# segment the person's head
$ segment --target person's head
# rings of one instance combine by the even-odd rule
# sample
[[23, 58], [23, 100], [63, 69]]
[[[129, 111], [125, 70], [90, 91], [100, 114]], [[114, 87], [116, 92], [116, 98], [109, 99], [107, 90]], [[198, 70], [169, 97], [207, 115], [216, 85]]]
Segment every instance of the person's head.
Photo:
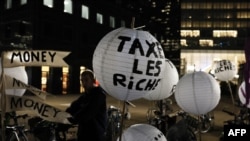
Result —
[[95, 86], [95, 82], [96, 82], [94, 74], [91, 70], [86, 70], [82, 72], [81, 75], [81, 80], [82, 86], [83, 86], [85, 90], [87, 90]]

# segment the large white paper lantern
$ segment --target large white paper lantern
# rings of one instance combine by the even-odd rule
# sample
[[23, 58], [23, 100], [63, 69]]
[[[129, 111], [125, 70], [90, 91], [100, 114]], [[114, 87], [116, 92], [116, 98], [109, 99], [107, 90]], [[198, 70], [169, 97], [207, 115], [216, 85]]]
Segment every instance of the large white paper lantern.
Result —
[[[245, 81], [243, 81], [240, 86], [238, 91], [238, 95], [240, 100], [242, 104], [246, 104], [246, 93], [245, 84], [246, 86]], [[249, 108], [250, 108], [250, 104], [249, 102], [246, 106]], [[249, 100], [250, 102], [250, 99]]]
[[[28, 78], [27, 73], [24, 67], [22, 66], [18, 67], [6, 68], [4, 68], [4, 74], [5, 74], [11, 77], [21, 81], [26, 84], [28, 83]], [[6, 89], [6, 95], [12, 95], [19, 96], [23, 96], [24, 92], [25, 94], [26, 89], [22, 89], [10, 88], [12, 86], [4, 86], [6, 87], [5, 91]], [[0, 63], [0, 76], [2, 73], [2, 66]], [[1, 58], [0, 60], [1, 62]]]
[[[123, 132], [122, 137], [122, 141], [167, 141], [166, 137], [164, 135], [160, 130], [153, 126], [148, 124], [135, 124], [133, 125], [132, 125]], [[118, 137], [117, 141], [120, 141]]]
[[94, 52], [93, 59], [93, 69], [97, 79], [103, 88], [107, 93], [120, 100], [134, 100], [142, 97], [149, 92], [153, 91], [157, 87], [163, 73], [165, 65], [165, 58], [164, 53], [160, 44], [149, 32], [126, 28], [119, 28], [110, 32], [103, 37], [98, 44]]
[[177, 70], [173, 63], [168, 59], [166, 59], [165, 62], [165, 67], [163, 75], [163, 77], [162, 81], [159, 82], [159, 86], [157, 87], [155, 91], [152, 92], [145, 95], [144, 98], [148, 100], [161, 100], [169, 97], [174, 93], [175, 89], [176, 86], [179, 79], [179, 75]]
[[224, 81], [228, 81], [233, 79], [237, 72], [235, 65], [229, 60], [223, 60], [216, 62], [214, 71], [214, 75], [219, 79], [217, 80]]
[[200, 71], [199, 72], [195, 72], [186, 74], [181, 78], [180, 79], [177, 84], [175, 94], [175, 98], [178, 105], [185, 111], [196, 115], [205, 114], [209, 112], [215, 108], [218, 104], [220, 99], [220, 87], [217, 81], [210, 75], [204, 72]]

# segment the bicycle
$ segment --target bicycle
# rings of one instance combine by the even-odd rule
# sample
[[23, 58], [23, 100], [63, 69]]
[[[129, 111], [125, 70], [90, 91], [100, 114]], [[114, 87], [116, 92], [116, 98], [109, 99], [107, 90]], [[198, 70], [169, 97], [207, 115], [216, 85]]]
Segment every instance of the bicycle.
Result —
[[[222, 108], [222, 111], [234, 117], [234, 118], [230, 120], [224, 121], [224, 125], [250, 125], [250, 110], [245, 106], [241, 104], [236, 105], [241, 108], [240, 109], [239, 113], [235, 113], [230, 111], [229, 110], [224, 108], [223, 110]], [[220, 140], [221, 141], [225, 140], [224, 139], [224, 133], [223, 130], [219, 138]]]
[[107, 112], [107, 122], [106, 137], [106, 141], [116, 141], [116, 140], [119, 135], [120, 131], [122, 127], [121, 126], [122, 114], [119, 108], [116, 107], [112, 105], [108, 107]]
[[[68, 130], [71, 128], [73, 128], [77, 127], [77, 125], [65, 124], [55, 122], [51, 122], [43, 119], [39, 117], [34, 117], [30, 119], [29, 118], [28, 125], [29, 123], [31, 133], [34, 135], [36, 139], [39, 139], [39, 141], [69, 141], [69, 140], [66, 135]], [[76, 140], [74, 139], [70, 139], [71, 141]]]
[[206, 133], [211, 130], [211, 129], [214, 125], [214, 116], [213, 112], [209, 112], [205, 114], [202, 114], [196, 117], [189, 114], [183, 111], [179, 111], [178, 114], [178, 115], [182, 116], [182, 119], [183, 117], [194, 132], [195, 133], [199, 132], [204, 133]]
[[176, 116], [170, 116], [169, 113], [171, 113], [173, 110], [172, 106], [171, 108], [172, 102], [172, 100], [170, 99], [164, 99], [162, 100], [154, 102], [155, 106], [156, 107], [148, 109], [146, 116], [147, 120], [150, 125], [152, 125], [158, 129], [165, 135], [170, 127], [174, 125], [176, 122]]
[[7, 120], [13, 120], [13, 124], [8, 123], [7, 122], [5, 126], [6, 130], [6, 141], [28, 141], [28, 138], [26, 134], [27, 134], [28, 130], [28, 129], [25, 128], [25, 125], [20, 125], [18, 121], [18, 120], [22, 118], [22, 119], [26, 119], [28, 116], [28, 114], [18, 115], [16, 115], [16, 112], [7, 112], [5, 115]]

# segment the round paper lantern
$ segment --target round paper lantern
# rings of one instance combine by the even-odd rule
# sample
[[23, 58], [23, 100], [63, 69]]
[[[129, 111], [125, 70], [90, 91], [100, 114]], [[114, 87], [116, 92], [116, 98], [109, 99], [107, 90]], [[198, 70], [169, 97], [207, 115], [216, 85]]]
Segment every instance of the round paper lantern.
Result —
[[163, 73], [165, 65], [165, 58], [164, 53], [160, 44], [149, 32], [126, 28], [119, 28], [112, 31], [105, 35], [98, 44], [94, 52], [93, 59], [93, 69], [95, 73], [96, 77], [100, 84], [107, 93], [120, 100], [134, 100], [142, 97], [149, 92], [153, 91], [157, 87]]
[[173, 63], [169, 60], [167, 58], [165, 61], [165, 67], [163, 75], [163, 79], [159, 82], [159, 86], [157, 87], [155, 91], [152, 92], [145, 95], [144, 98], [148, 100], [161, 100], [169, 97], [173, 94], [175, 90], [175, 86], [176, 86], [179, 79], [179, 75], [177, 70]]
[[[245, 85], [245, 81], [243, 81], [240, 86], [238, 91], [238, 95], [240, 100], [242, 104], [246, 104], [246, 94]], [[249, 102], [246, 106], [249, 108], [250, 108], [250, 104]]]
[[[123, 132], [122, 137], [122, 141], [167, 141], [166, 137], [164, 135], [160, 130], [153, 126], [148, 124], [135, 124], [133, 125], [132, 125]], [[119, 138], [116, 140], [119, 141]]]
[[[22, 66], [18, 67], [6, 68], [4, 68], [4, 74], [5, 74], [11, 77], [19, 80], [22, 81], [22, 82], [27, 84], [28, 82], [28, 78], [27, 73], [24, 67]], [[6, 87], [6, 95], [10, 95], [21, 96], [25, 93], [26, 89], [18, 89], [12, 88], [14, 89], [7, 89]], [[2, 66], [0, 63], [0, 75], [2, 72]], [[12, 87], [10, 86], [5, 86], [8, 87]]]
[[217, 80], [224, 81], [228, 81], [232, 79], [233, 79], [237, 72], [236, 69], [235, 65], [229, 60], [223, 60], [216, 62], [215, 66], [214, 75], [219, 79]]
[[179, 106], [185, 111], [189, 113], [196, 114], [196, 115], [205, 114], [209, 112], [217, 106], [219, 102], [220, 98], [220, 87], [216, 80], [210, 75], [204, 72], [200, 71], [198, 72], [189, 73], [183, 76], [178, 82], [176, 87], [175, 96], [176, 101]]

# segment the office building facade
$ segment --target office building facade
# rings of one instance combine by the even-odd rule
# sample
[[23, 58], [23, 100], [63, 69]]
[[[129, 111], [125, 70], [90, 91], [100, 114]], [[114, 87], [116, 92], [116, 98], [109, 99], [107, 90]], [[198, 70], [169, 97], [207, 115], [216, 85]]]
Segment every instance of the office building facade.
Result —
[[[121, 27], [131, 27], [132, 18], [135, 18], [134, 27], [140, 28], [149, 32], [156, 37], [165, 49], [166, 56], [173, 60], [177, 60], [177, 67], [179, 62], [179, 24], [178, 17], [179, 3], [172, 0], [162, 0], [158, 1], [154, 0], [147, 0], [143, 1], [139, 0], [130, 1], [120, 0], [59, 0], [4, 0], [0, 2], [0, 31], [0, 47], [1, 51], [13, 49], [21, 50], [25, 49], [40, 50], [52, 50], [67, 51], [72, 53], [66, 58], [70, 66], [68, 67], [51, 67], [47, 66], [35, 67], [26, 67], [29, 78], [29, 84], [33, 86], [53, 94], [58, 94], [77, 93], [81, 92], [79, 78], [80, 72], [86, 68], [92, 68], [92, 56], [96, 46], [103, 36], [112, 30]], [[173, 24], [170, 20], [175, 20]], [[174, 9], [175, 13], [170, 11]], [[172, 29], [169, 27], [175, 25]], [[175, 53], [168, 53], [172, 51]], [[177, 53], [175, 56], [171, 55]]]
[[246, 40], [249, 36], [250, 22], [250, 2], [243, 0], [200, 0], [182, 0], [181, 5], [181, 36], [180, 45], [181, 43], [182, 74], [191, 71], [197, 70], [210, 71], [216, 61], [224, 59], [230, 60], [236, 65], [237, 69], [239, 65], [245, 62], [244, 49], [244, 44]]

